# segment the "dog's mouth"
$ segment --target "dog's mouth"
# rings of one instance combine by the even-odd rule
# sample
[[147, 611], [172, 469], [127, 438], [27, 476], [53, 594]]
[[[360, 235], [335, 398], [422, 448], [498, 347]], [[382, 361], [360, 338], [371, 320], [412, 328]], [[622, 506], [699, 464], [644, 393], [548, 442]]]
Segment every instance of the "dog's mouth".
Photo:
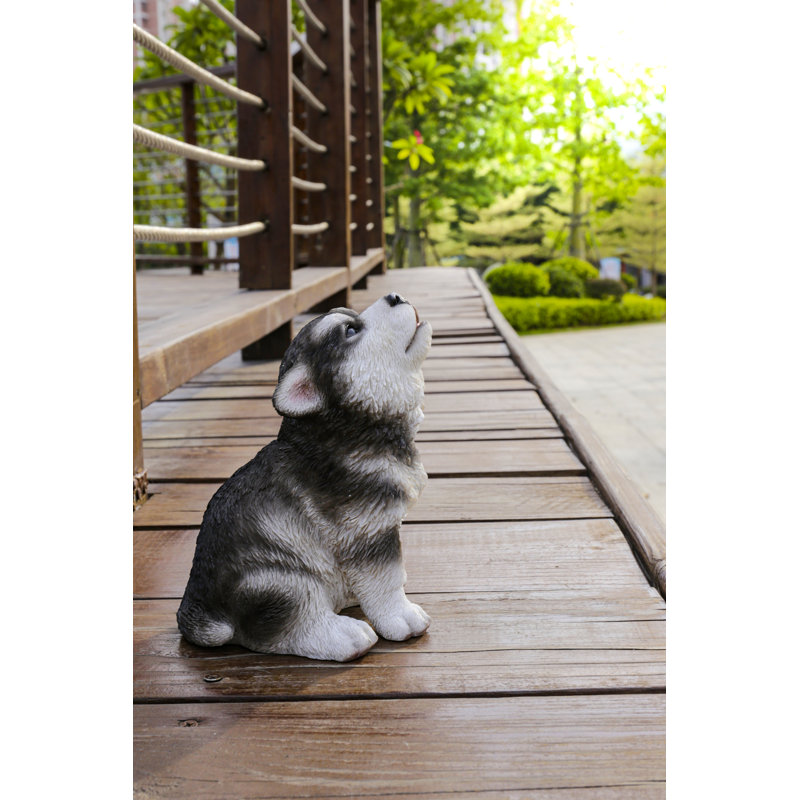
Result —
[[416, 322], [414, 334], [412, 336], [406, 348], [405, 347], [406, 352], [410, 349], [413, 344], [415, 340], [422, 323], [419, 317], [416, 307], [412, 306], [415, 314], [415, 318]]

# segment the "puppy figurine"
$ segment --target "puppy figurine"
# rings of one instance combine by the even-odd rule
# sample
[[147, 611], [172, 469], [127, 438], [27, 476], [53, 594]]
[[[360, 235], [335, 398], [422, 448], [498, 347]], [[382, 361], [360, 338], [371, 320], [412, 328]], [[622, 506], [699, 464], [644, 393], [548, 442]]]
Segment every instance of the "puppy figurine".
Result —
[[[192, 569], [177, 616], [180, 631], [189, 642], [208, 647], [234, 643], [258, 652], [296, 655], [325, 660], [346, 661], [360, 657], [376, 643], [378, 635], [397, 642], [425, 633], [431, 620], [421, 607], [406, 599], [399, 527], [410, 505], [417, 499], [427, 479], [413, 440], [422, 420], [423, 382], [421, 367], [431, 345], [431, 324], [420, 321], [415, 308], [397, 294], [388, 294], [360, 314], [339, 307], [308, 323], [291, 343], [281, 364], [272, 403], [283, 419], [278, 436], [220, 487], [208, 504], [198, 536]], [[372, 625], [337, 612], [357, 602]]]

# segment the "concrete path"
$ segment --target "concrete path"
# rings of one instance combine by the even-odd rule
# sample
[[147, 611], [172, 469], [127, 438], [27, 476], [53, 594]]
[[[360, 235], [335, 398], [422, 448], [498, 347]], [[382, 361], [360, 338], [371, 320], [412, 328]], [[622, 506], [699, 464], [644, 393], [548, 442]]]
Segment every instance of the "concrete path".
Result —
[[522, 336], [525, 343], [559, 388], [587, 420], [660, 517], [666, 523], [666, 434], [665, 409], [666, 323], [652, 323]]

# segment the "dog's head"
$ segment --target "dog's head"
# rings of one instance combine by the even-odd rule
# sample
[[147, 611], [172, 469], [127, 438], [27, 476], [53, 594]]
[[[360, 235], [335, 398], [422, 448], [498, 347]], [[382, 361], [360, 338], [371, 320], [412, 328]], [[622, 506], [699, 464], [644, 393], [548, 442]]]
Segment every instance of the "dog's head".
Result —
[[345, 409], [377, 417], [411, 415], [422, 403], [423, 384], [421, 365], [430, 349], [432, 333], [430, 323], [420, 321], [415, 308], [399, 295], [392, 293], [380, 299], [360, 314], [345, 308], [336, 308], [308, 323], [293, 340], [286, 352], [280, 368], [278, 384], [273, 396], [273, 405], [282, 416], [303, 417], [318, 414], [330, 409]]

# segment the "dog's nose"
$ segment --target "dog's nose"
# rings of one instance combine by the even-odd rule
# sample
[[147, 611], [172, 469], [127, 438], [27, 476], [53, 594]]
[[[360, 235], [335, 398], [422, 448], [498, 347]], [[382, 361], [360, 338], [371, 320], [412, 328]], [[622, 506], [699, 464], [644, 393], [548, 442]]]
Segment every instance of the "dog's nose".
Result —
[[391, 308], [399, 304], [408, 302], [397, 293], [391, 293], [386, 295], [384, 299], [385, 299]]

